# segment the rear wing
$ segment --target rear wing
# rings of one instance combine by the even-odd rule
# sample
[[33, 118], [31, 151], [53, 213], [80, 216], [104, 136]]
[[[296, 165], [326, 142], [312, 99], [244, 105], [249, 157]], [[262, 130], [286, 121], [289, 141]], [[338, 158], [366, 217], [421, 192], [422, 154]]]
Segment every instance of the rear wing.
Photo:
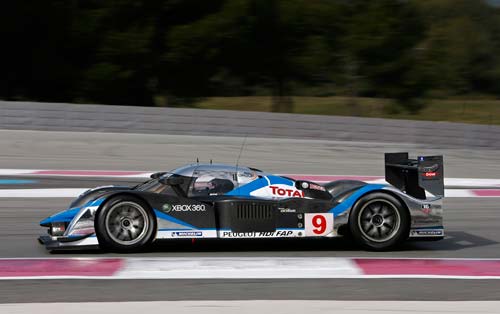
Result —
[[444, 175], [443, 156], [420, 156], [416, 159], [409, 159], [408, 153], [385, 153], [385, 178], [387, 182], [409, 195], [419, 199], [426, 199], [426, 191], [438, 197], [444, 197]]

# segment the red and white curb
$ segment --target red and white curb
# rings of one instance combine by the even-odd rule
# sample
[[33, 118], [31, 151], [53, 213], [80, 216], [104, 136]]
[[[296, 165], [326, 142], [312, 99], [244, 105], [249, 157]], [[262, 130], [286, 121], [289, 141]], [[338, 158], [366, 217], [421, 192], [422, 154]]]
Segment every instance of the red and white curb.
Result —
[[500, 197], [500, 189], [445, 189], [445, 197], [450, 198], [462, 198], [466, 197], [469, 198], [482, 197], [480, 198], [489, 197]]
[[[86, 170], [47, 170], [25, 169], [0, 169], [0, 176], [51, 176], [74, 177], [88, 177], [111, 178], [148, 178], [153, 172], [142, 171]], [[371, 183], [385, 183], [384, 177], [380, 176], [337, 175], [320, 175], [298, 174], [281, 174], [285, 176], [300, 180], [307, 180], [321, 183], [339, 180], [359, 180]], [[500, 179], [461, 178], [445, 178], [445, 186], [466, 187], [500, 187]]]
[[190, 258], [66, 258], [0, 259], [0, 280], [45, 279], [277, 279], [328, 278], [351, 279], [390, 278], [456, 279], [500, 279], [500, 259], [436, 259], [386, 258], [333, 258], [327, 257], [305, 258], [260, 258], [256, 257], [240, 258], [222, 258], [212, 257]]
[[[500, 179], [455, 178], [445, 178], [445, 186], [454, 188], [445, 190], [446, 197], [453, 198], [497, 197], [500, 197]], [[42, 177], [49, 176], [78, 177], [119, 178], [148, 178], [153, 172], [133, 171], [116, 171], [94, 170], [54, 170], [0, 169], [0, 176], [38, 176]], [[85, 188], [54, 188], [52, 189], [0, 189], [0, 198], [35, 198], [76, 197], [88, 189]], [[386, 184], [384, 177], [376, 176], [323, 175], [286, 174], [282, 175], [299, 180], [307, 180], [321, 183], [344, 179], [353, 180], [359, 180], [371, 183], [377, 183]]]
[[150, 176], [153, 172], [137, 171], [120, 171], [98, 170], [48, 170], [26, 169], [0, 169], [0, 176], [49, 176], [82, 177], [96, 177], [119, 178], [146, 178]]

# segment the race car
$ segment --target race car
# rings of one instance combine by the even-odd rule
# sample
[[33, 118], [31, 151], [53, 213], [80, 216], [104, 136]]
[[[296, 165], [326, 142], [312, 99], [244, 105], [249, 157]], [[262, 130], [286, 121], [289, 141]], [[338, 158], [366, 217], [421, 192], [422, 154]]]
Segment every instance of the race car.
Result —
[[121, 186], [104, 186], [88, 190], [72, 202], [68, 209], [41, 221], [40, 225], [48, 228], [48, 235], [40, 236], [38, 240], [50, 250], [98, 247], [112, 251], [129, 252], [136, 251], [159, 239], [179, 239], [216, 238], [220, 239], [243, 238], [304, 238], [333, 237], [350, 235], [359, 245], [370, 250], [391, 250], [409, 238], [438, 240], [444, 237], [442, 201], [444, 197], [443, 156], [421, 156], [416, 159], [409, 159], [408, 153], [387, 153], [385, 157], [385, 177], [388, 184], [369, 184], [361, 181], [343, 180], [322, 184], [271, 174], [254, 168], [234, 165], [194, 163], [166, 172], [154, 173], [149, 180], [133, 187]]

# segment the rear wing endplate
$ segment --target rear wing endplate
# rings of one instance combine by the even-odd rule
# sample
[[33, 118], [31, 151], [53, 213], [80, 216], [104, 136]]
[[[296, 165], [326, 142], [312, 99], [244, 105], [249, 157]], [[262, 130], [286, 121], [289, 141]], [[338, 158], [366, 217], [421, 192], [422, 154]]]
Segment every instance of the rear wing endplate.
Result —
[[444, 197], [444, 173], [443, 156], [420, 156], [415, 159], [409, 159], [408, 153], [385, 153], [385, 178], [387, 182], [409, 195], [419, 199], [426, 199], [426, 190], [435, 196]]

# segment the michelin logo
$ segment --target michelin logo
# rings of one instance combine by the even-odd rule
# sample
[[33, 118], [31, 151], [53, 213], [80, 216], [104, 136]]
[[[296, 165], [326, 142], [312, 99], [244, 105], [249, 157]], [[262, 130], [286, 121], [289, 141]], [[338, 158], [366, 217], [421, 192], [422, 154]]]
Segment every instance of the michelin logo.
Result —
[[443, 236], [443, 234], [444, 234], [442, 230], [412, 230], [411, 233], [414, 236]]
[[172, 237], [200, 237], [204, 234], [202, 232], [194, 231], [190, 231], [188, 232], [172, 232]]

